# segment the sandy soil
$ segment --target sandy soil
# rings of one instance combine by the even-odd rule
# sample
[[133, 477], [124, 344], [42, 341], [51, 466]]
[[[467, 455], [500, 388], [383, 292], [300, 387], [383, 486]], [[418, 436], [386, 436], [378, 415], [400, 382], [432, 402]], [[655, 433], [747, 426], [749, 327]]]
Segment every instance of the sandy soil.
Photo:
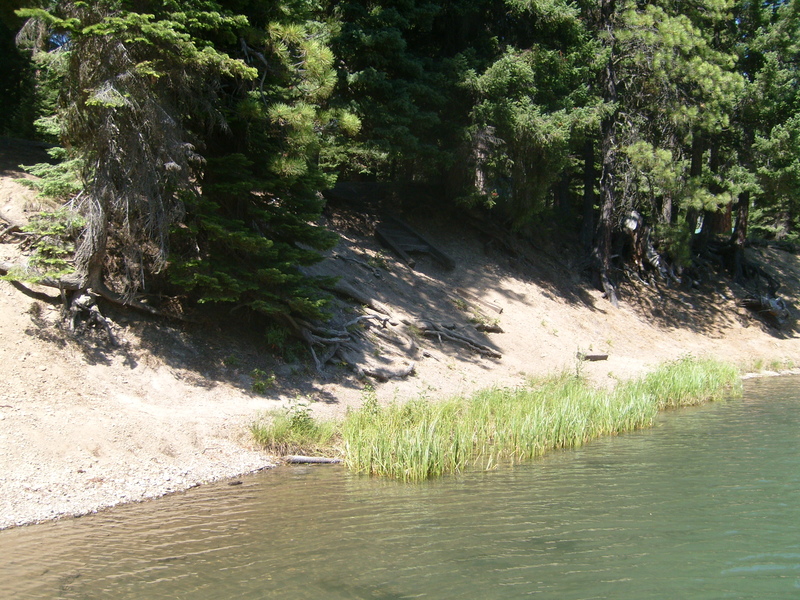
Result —
[[[408, 219], [456, 260], [456, 269], [447, 272], [423, 255], [413, 271], [379, 247], [366, 223], [336, 215], [328, 217], [343, 237], [335, 255], [354, 259], [336, 261], [345, 279], [390, 313], [391, 328], [403, 329], [414, 345], [397, 359], [414, 363], [412, 376], [380, 383], [335, 365], [318, 374], [309, 360], [270, 354], [263, 337], [243, 323], [203, 327], [159, 322], [104, 306], [120, 346], [112, 347], [96, 335], [77, 337], [57, 327], [61, 311], [52, 289], [22, 290], [3, 280], [0, 289], [0, 528], [87, 513], [123, 502], [140, 501], [207, 482], [273, 466], [277, 461], [251, 445], [247, 427], [262, 413], [303, 399], [318, 417], [335, 417], [361, 401], [365, 384], [374, 386], [381, 402], [424, 396], [432, 399], [482, 387], [519, 385], [530, 376], [577, 368], [576, 352], [608, 354], [606, 361], [580, 363], [583, 372], [602, 386], [640, 374], [660, 363], [688, 353], [723, 358], [750, 370], [777, 370], [800, 364], [800, 340], [792, 307], [792, 322], [781, 331], [769, 328], [733, 302], [737, 290], [710, 275], [693, 293], [656, 286], [623, 289], [620, 309], [614, 309], [578, 275], [566, 245], [549, 244], [547, 253], [535, 249], [515, 258], [484, 242], [475, 231], [440, 218]], [[16, 164], [40, 160], [39, 149], [0, 143], [0, 218], [21, 222], [39, 206], [32, 192], [14, 180], [21, 176]], [[503, 356], [489, 359], [453, 342], [411, 336], [403, 323], [425, 318], [448, 324]], [[800, 259], [774, 248], [750, 251], [781, 277], [783, 298], [800, 307]], [[23, 254], [17, 239], [0, 238], [0, 260], [19, 260]], [[252, 393], [254, 367], [274, 376], [264, 395]], [[475, 322], [500, 326], [502, 333], [475, 332]]]

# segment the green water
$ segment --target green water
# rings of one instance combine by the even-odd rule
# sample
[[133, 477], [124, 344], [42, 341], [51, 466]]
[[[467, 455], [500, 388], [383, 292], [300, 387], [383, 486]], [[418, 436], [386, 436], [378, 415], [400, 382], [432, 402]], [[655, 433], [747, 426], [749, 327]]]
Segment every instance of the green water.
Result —
[[473, 473], [413, 486], [352, 476], [331, 466], [286, 468], [244, 479], [241, 486], [213, 485], [147, 504], [122, 507], [95, 516], [0, 532], [0, 599], [145, 599], [165, 598], [218, 599], [513, 599], [529, 597], [551, 599], [651, 599], [800, 598], [800, 379], [783, 378], [748, 381], [744, 399], [668, 413], [653, 430], [601, 440], [578, 450], [556, 453], [530, 464], [484, 473]]

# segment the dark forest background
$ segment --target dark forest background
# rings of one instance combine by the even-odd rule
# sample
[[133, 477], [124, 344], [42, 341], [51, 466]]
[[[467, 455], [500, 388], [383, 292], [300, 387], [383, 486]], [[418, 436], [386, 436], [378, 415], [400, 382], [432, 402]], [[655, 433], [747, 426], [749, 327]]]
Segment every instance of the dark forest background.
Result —
[[269, 317], [324, 318], [326, 300], [319, 281], [304, 275], [300, 267], [313, 264], [337, 237], [316, 223], [325, 203], [321, 192], [343, 181], [413, 183], [436, 189], [437, 209], [491, 223], [494, 228], [531, 240], [556, 232], [586, 256], [587, 274], [615, 302], [618, 282], [632, 273], [679, 281], [701, 255], [713, 252], [735, 280], [750, 276], [742, 251], [749, 239], [796, 242], [800, 192], [800, 1], [713, 0], [644, 2], [629, 0], [403, 0], [330, 2], [305, 0], [121, 0], [44, 2], [13, 0], [0, 9], [0, 134], [47, 143], [52, 160], [30, 167], [41, 191], [61, 207], [34, 220], [36, 259], [27, 273], [8, 271], [5, 277], [69, 281], [133, 303], [144, 292], [180, 295], [187, 303], [224, 303]]

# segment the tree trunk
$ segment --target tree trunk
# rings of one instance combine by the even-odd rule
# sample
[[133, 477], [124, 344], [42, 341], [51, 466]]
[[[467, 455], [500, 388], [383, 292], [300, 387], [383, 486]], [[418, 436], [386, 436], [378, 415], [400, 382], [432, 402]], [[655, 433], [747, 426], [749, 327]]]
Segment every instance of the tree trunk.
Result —
[[730, 240], [731, 246], [733, 247], [732, 268], [732, 274], [735, 281], [742, 281], [744, 278], [744, 249], [747, 233], [749, 216], [750, 196], [750, 191], [744, 191], [738, 196], [736, 215], [736, 225]]
[[[612, 236], [614, 227], [613, 218], [615, 206], [615, 196], [617, 173], [617, 125], [618, 111], [617, 110], [602, 120], [601, 127], [602, 143], [601, 141], [602, 169], [600, 180], [601, 206], [595, 244], [595, 253], [599, 266], [601, 283], [608, 299], [614, 307], [618, 306], [616, 291], [610, 277], [611, 266]], [[601, 92], [606, 103], [614, 104], [618, 101], [615, 61], [614, 43], [612, 21], [615, 9], [615, 0], [602, 0], [601, 5], [600, 29], [608, 32], [611, 49], [608, 61], [600, 76]]]
[[673, 203], [671, 195], [665, 195], [662, 199], [660, 214], [661, 223], [668, 225], [672, 223], [673, 219]]
[[570, 193], [570, 188], [571, 174], [566, 169], [554, 186], [554, 194], [557, 213], [562, 223], [569, 223], [572, 212]]
[[591, 253], [595, 227], [594, 223], [595, 205], [595, 195], [594, 188], [596, 180], [594, 141], [590, 138], [586, 139], [583, 150], [584, 166], [584, 175], [583, 206], [582, 208], [583, 220], [580, 237], [582, 246], [586, 252], [587, 256]]
[[[704, 143], [699, 132], [694, 133], [692, 145], [691, 154], [690, 179], [694, 180], [701, 178], [703, 163]], [[686, 219], [690, 232], [694, 237], [700, 213], [700, 210], [692, 207], [688, 209]]]
[[[699, 251], [704, 252], [707, 247], [709, 238], [714, 235], [730, 235], [732, 224], [732, 205], [728, 204], [715, 210], [705, 210], [703, 214], [703, 222], [700, 237]], [[718, 147], [712, 144], [710, 151], [709, 167], [712, 173], [718, 174], [720, 161]], [[720, 194], [722, 190], [721, 186], [714, 182], [710, 187], [709, 191], [715, 194]]]

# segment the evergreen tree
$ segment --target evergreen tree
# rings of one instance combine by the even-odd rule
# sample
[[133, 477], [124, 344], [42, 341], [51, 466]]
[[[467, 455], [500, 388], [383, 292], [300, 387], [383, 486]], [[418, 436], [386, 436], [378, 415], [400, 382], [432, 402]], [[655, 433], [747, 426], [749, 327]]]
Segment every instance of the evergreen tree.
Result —
[[598, 106], [588, 94], [585, 83], [594, 67], [593, 58], [598, 47], [588, 39], [578, 12], [565, 2], [554, 0], [548, 2], [507, 2], [507, 22], [495, 24], [507, 45], [499, 49], [481, 71], [472, 70], [468, 83], [475, 95], [469, 132], [472, 142], [476, 180], [473, 195], [487, 204], [496, 206], [513, 228], [523, 227], [545, 211], [554, 185], [568, 168], [578, 143], [599, 118]]
[[326, 48], [327, 24], [311, 19], [311, 9], [302, 2], [239, 4], [201, 0], [165, 1], [104, 0], [98, 3], [58, 2], [52, 10], [27, 10], [22, 14], [47, 24], [69, 58], [58, 117], [62, 139], [82, 166], [83, 191], [72, 202], [87, 219], [76, 253], [76, 268], [85, 285], [112, 297], [109, 282], [130, 297], [166, 268], [172, 282], [201, 301], [232, 302], [272, 315], [294, 313], [318, 317], [324, 302], [312, 282], [301, 275], [297, 267], [320, 259], [316, 251], [330, 246], [333, 237], [312, 224], [322, 208], [317, 191], [331, 183], [317, 166], [321, 155], [335, 146], [341, 136], [358, 129], [358, 121], [344, 111], [326, 110], [323, 104], [333, 88], [332, 53]]
[[762, 23], [758, 36], [750, 46], [752, 53], [759, 57], [758, 69], [753, 72], [752, 92], [749, 97], [750, 125], [753, 131], [753, 167], [756, 173], [759, 194], [754, 195], [753, 225], [760, 235], [767, 237], [796, 239], [800, 215], [800, 1], [768, 3], [762, 10]]
[[332, 48], [340, 62], [336, 103], [351, 110], [360, 117], [363, 127], [357, 142], [347, 150], [346, 172], [384, 179], [423, 179], [439, 176], [453, 162], [455, 139], [453, 120], [458, 118], [460, 102], [456, 87], [459, 63], [444, 48], [435, 28], [438, 19], [443, 18], [444, 3], [409, 0], [388, 0], [376, 1], [349, 0], [335, 4], [333, 14], [339, 23], [337, 33], [332, 40]]
[[732, 1], [705, 0], [681, 8], [680, 13], [671, 2], [636, 3], [623, 0], [605, 0], [597, 11], [587, 7], [598, 36], [604, 43], [608, 60], [596, 87], [610, 109], [601, 126], [602, 151], [601, 210], [595, 249], [601, 272], [609, 273], [613, 231], [619, 231], [627, 215], [634, 210], [644, 215], [646, 220], [660, 226], [662, 240], [672, 244], [667, 250], [675, 261], [687, 260], [688, 244], [699, 214], [730, 205], [736, 191], [733, 179], [720, 171], [720, 156], [708, 150], [723, 151], [721, 141], [730, 128], [730, 116], [744, 90], [744, 79], [736, 70], [732, 43], [726, 37], [732, 18]]

